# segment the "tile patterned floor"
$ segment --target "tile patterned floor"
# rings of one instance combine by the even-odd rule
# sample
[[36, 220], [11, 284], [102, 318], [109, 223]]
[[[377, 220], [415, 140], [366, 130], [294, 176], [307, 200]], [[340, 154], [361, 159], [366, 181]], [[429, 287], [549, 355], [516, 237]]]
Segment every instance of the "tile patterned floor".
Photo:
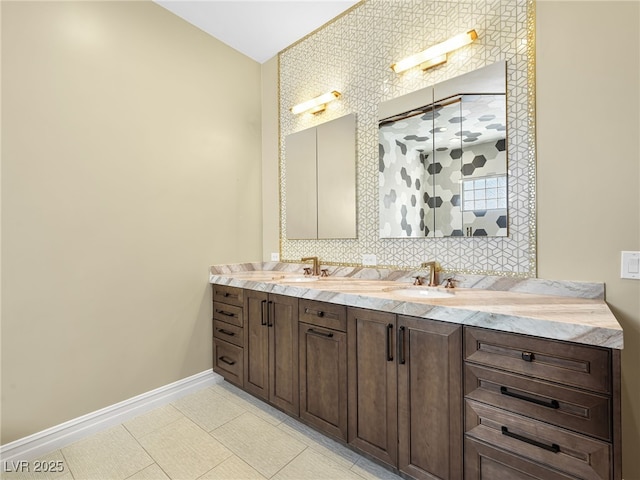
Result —
[[402, 480], [398, 476], [227, 383], [223, 382], [199, 391], [116, 426], [51, 453], [39, 461], [61, 462], [64, 471], [55, 474], [4, 472], [0, 477], [7, 480], [40, 479], [71, 480], [278, 480], [371, 480], [375, 479]]

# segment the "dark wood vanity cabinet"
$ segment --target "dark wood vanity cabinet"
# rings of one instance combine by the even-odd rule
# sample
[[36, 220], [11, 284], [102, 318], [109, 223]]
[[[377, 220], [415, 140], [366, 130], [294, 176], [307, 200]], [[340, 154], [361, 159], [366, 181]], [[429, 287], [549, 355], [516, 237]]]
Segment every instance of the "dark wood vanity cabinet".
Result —
[[272, 294], [245, 289], [244, 296], [245, 325], [244, 332], [244, 389], [250, 393], [263, 398], [284, 411], [293, 415], [299, 416], [298, 349], [298, 298]]
[[515, 480], [621, 480], [620, 350], [610, 349], [382, 312], [213, 284], [213, 369], [226, 379], [319, 430], [413, 479]]
[[244, 337], [243, 289], [221, 285], [213, 285], [213, 366], [213, 370], [221, 375], [230, 382], [241, 387], [243, 386], [243, 363], [244, 357], [243, 353]]
[[309, 300], [300, 300], [299, 307], [299, 367], [300, 389], [300, 417], [305, 421], [324, 433], [343, 441], [347, 441], [347, 360], [346, 307]]
[[458, 325], [379, 312], [353, 308], [348, 310], [349, 422], [349, 444], [417, 479], [458, 479], [462, 477], [462, 328]]
[[619, 373], [619, 351], [603, 348], [513, 334], [465, 326], [465, 480], [534, 479], [562, 479], [617, 480], [621, 478], [619, 455]]

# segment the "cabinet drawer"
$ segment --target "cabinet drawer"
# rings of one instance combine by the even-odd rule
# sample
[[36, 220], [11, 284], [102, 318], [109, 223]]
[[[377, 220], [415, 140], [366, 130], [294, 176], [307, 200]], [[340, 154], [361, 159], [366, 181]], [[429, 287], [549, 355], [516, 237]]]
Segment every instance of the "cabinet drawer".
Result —
[[512, 453], [533, 462], [544, 465], [571, 476], [586, 480], [594, 480], [611, 479], [611, 446], [607, 443], [499, 409], [467, 399], [465, 403], [465, 421], [466, 437], [474, 439]]
[[220, 339], [241, 347], [243, 346], [243, 329], [237, 326], [217, 320], [213, 320], [213, 336]]
[[243, 385], [243, 349], [237, 346], [221, 340], [214, 338], [213, 343], [213, 370], [222, 375], [225, 379], [242, 387]]
[[591, 393], [500, 371], [469, 364], [465, 368], [465, 394], [468, 398], [490, 404], [517, 413], [606, 440], [611, 440], [611, 401], [608, 396]]
[[216, 302], [217, 301], [242, 307], [243, 303], [243, 289], [238, 287], [234, 287], [230, 286], [213, 284], [213, 301]]
[[472, 437], [466, 437], [464, 443], [465, 458], [464, 463], [465, 468], [464, 476], [465, 480], [576, 480], [575, 476], [569, 476], [533, 462], [526, 459], [484, 443]]
[[299, 321], [306, 323], [336, 330], [346, 332], [347, 315], [345, 306], [333, 304], [310, 300], [300, 300], [299, 305]]
[[605, 393], [611, 392], [611, 363], [609, 350], [602, 348], [557, 341], [470, 327], [465, 327], [465, 360], [513, 372]]
[[214, 302], [213, 307], [213, 316], [214, 320], [219, 320], [239, 327], [243, 327], [243, 308], [232, 305], [227, 304], [218, 302]]

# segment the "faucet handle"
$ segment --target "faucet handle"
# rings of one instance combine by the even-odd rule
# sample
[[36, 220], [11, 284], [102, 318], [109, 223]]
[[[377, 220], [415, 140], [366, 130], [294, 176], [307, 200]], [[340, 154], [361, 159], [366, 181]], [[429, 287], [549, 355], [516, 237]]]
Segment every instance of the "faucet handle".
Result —
[[412, 277], [415, 279], [413, 283], [413, 285], [418, 285], [416, 286], [423, 285], [423, 277], [421, 276], [414, 276], [416, 277]]
[[453, 278], [449, 278], [444, 282], [446, 282], [444, 288], [448, 288], [450, 289], [455, 288], [455, 286], [454, 282], [458, 281], [457, 280]]
[[327, 277], [329, 276], [328, 271], [328, 269], [324, 268], [326, 269], [321, 269], [321, 275], [319, 276], [323, 277]]
[[311, 274], [311, 268], [309, 267], [305, 267], [303, 268], [304, 272], [305, 277], [306, 276], [310, 276]]

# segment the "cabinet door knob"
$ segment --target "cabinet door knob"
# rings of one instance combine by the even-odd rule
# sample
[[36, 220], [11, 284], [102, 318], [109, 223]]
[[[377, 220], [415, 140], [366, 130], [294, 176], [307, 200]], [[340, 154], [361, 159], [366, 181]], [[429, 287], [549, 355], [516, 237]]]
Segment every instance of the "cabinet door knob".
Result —
[[531, 352], [522, 352], [521, 354], [522, 360], [529, 362], [532, 362], [534, 359], [534, 354]]

